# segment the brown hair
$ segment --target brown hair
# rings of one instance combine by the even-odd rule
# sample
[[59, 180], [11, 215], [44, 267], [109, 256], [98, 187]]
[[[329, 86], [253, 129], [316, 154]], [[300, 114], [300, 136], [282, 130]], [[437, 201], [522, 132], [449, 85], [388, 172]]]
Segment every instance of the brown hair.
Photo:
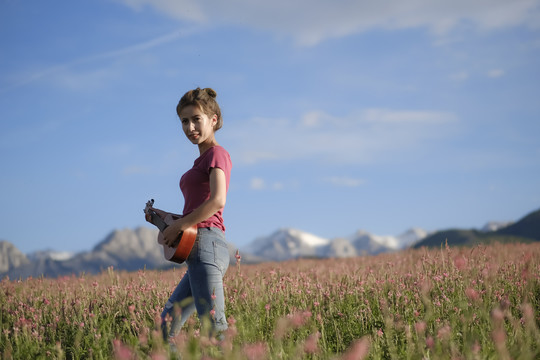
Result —
[[216, 100], [217, 95], [216, 91], [210, 88], [206, 88], [202, 89], [198, 87], [185, 93], [180, 100], [176, 108], [177, 114], [180, 118], [180, 114], [185, 107], [190, 106], [198, 106], [210, 119], [215, 113], [217, 116], [217, 122], [214, 127], [214, 131], [218, 130], [223, 126], [223, 121], [220, 108]]

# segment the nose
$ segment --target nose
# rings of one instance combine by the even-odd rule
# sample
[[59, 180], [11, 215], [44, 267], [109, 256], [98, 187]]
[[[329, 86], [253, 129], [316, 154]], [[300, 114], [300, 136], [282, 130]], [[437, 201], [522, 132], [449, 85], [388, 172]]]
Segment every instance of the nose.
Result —
[[194, 130], [194, 126], [195, 127], [193, 122], [192, 121], [188, 121], [188, 122], [183, 124], [184, 126], [185, 131], [186, 131], [190, 132]]

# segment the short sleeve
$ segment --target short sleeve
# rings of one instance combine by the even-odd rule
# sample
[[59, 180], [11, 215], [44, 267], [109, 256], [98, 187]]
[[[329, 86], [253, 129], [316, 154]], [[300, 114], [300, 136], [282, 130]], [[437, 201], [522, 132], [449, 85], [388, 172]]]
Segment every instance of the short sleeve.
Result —
[[209, 174], [212, 168], [219, 168], [225, 172], [226, 174], [230, 174], [230, 172], [232, 165], [231, 161], [230, 156], [226, 150], [219, 146], [217, 146], [212, 149], [213, 153], [208, 157], [208, 161], [205, 167]]

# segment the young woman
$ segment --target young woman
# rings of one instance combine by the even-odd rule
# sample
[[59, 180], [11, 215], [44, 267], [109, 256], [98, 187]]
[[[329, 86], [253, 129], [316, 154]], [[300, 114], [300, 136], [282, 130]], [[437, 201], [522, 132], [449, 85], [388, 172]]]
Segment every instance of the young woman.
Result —
[[[180, 186], [185, 202], [182, 217], [167, 227], [163, 233], [166, 245], [172, 246], [179, 234], [193, 225], [197, 225], [197, 236], [191, 252], [186, 261], [188, 269], [165, 305], [162, 315], [162, 330], [165, 339], [175, 337], [185, 322], [196, 309], [201, 320], [208, 318], [212, 326], [211, 335], [217, 336], [227, 328], [223, 284], [223, 278], [229, 264], [229, 253], [224, 233], [225, 229], [222, 215], [226, 200], [232, 164], [228, 152], [217, 143], [214, 132], [221, 128], [223, 122], [219, 105], [216, 101], [217, 94], [213, 89], [207, 88], [203, 89], [197, 88], [186, 93], [180, 100], [176, 110], [181, 122], [183, 131], [190, 141], [198, 146], [200, 155], [195, 161], [193, 167], [180, 178]], [[168, 331], [165, 319], [168, 314], [172, 317], [171, 327]], [[163, 218], [167, 213], [158, 209], [153, 209]], [[175, 306], [180, 308], [180, 312], [175, 311]]]

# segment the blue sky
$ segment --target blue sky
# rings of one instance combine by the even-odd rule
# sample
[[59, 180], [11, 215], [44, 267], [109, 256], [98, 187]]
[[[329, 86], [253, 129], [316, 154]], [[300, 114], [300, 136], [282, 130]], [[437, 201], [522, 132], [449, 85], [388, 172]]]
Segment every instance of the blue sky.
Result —
[[240, 246], [283, 227], [293, 227], [327, 238], [348, 236], [360, 228], [379, 235], [396, 235], [414, 226], [428, 230], [480, 227], [489, 220], [515, 220], [540, 207], [540, 1], [475, 0], [459, 1], [299, 1], [116, 0], [72, 1], [4, 0], [0, 2], [0, 194], [4, 204], [0, 211], [0, 239], [12, 242], [23, 252], [45, 249], [80, 251], [89, 250], [112, 230], [145, 225], [142, 209], [149, 198], [155, 198], [157, 207], [179, 213], [184, 203], [177, 182], [199, 153], [184, 137], [174, 109], [183, 92], [198, 86], [216, 89], [224, 118], [224, 126], [217, 134], [218, 142], [230, 151], [234, 166], [225, 214], [228, 241]]

